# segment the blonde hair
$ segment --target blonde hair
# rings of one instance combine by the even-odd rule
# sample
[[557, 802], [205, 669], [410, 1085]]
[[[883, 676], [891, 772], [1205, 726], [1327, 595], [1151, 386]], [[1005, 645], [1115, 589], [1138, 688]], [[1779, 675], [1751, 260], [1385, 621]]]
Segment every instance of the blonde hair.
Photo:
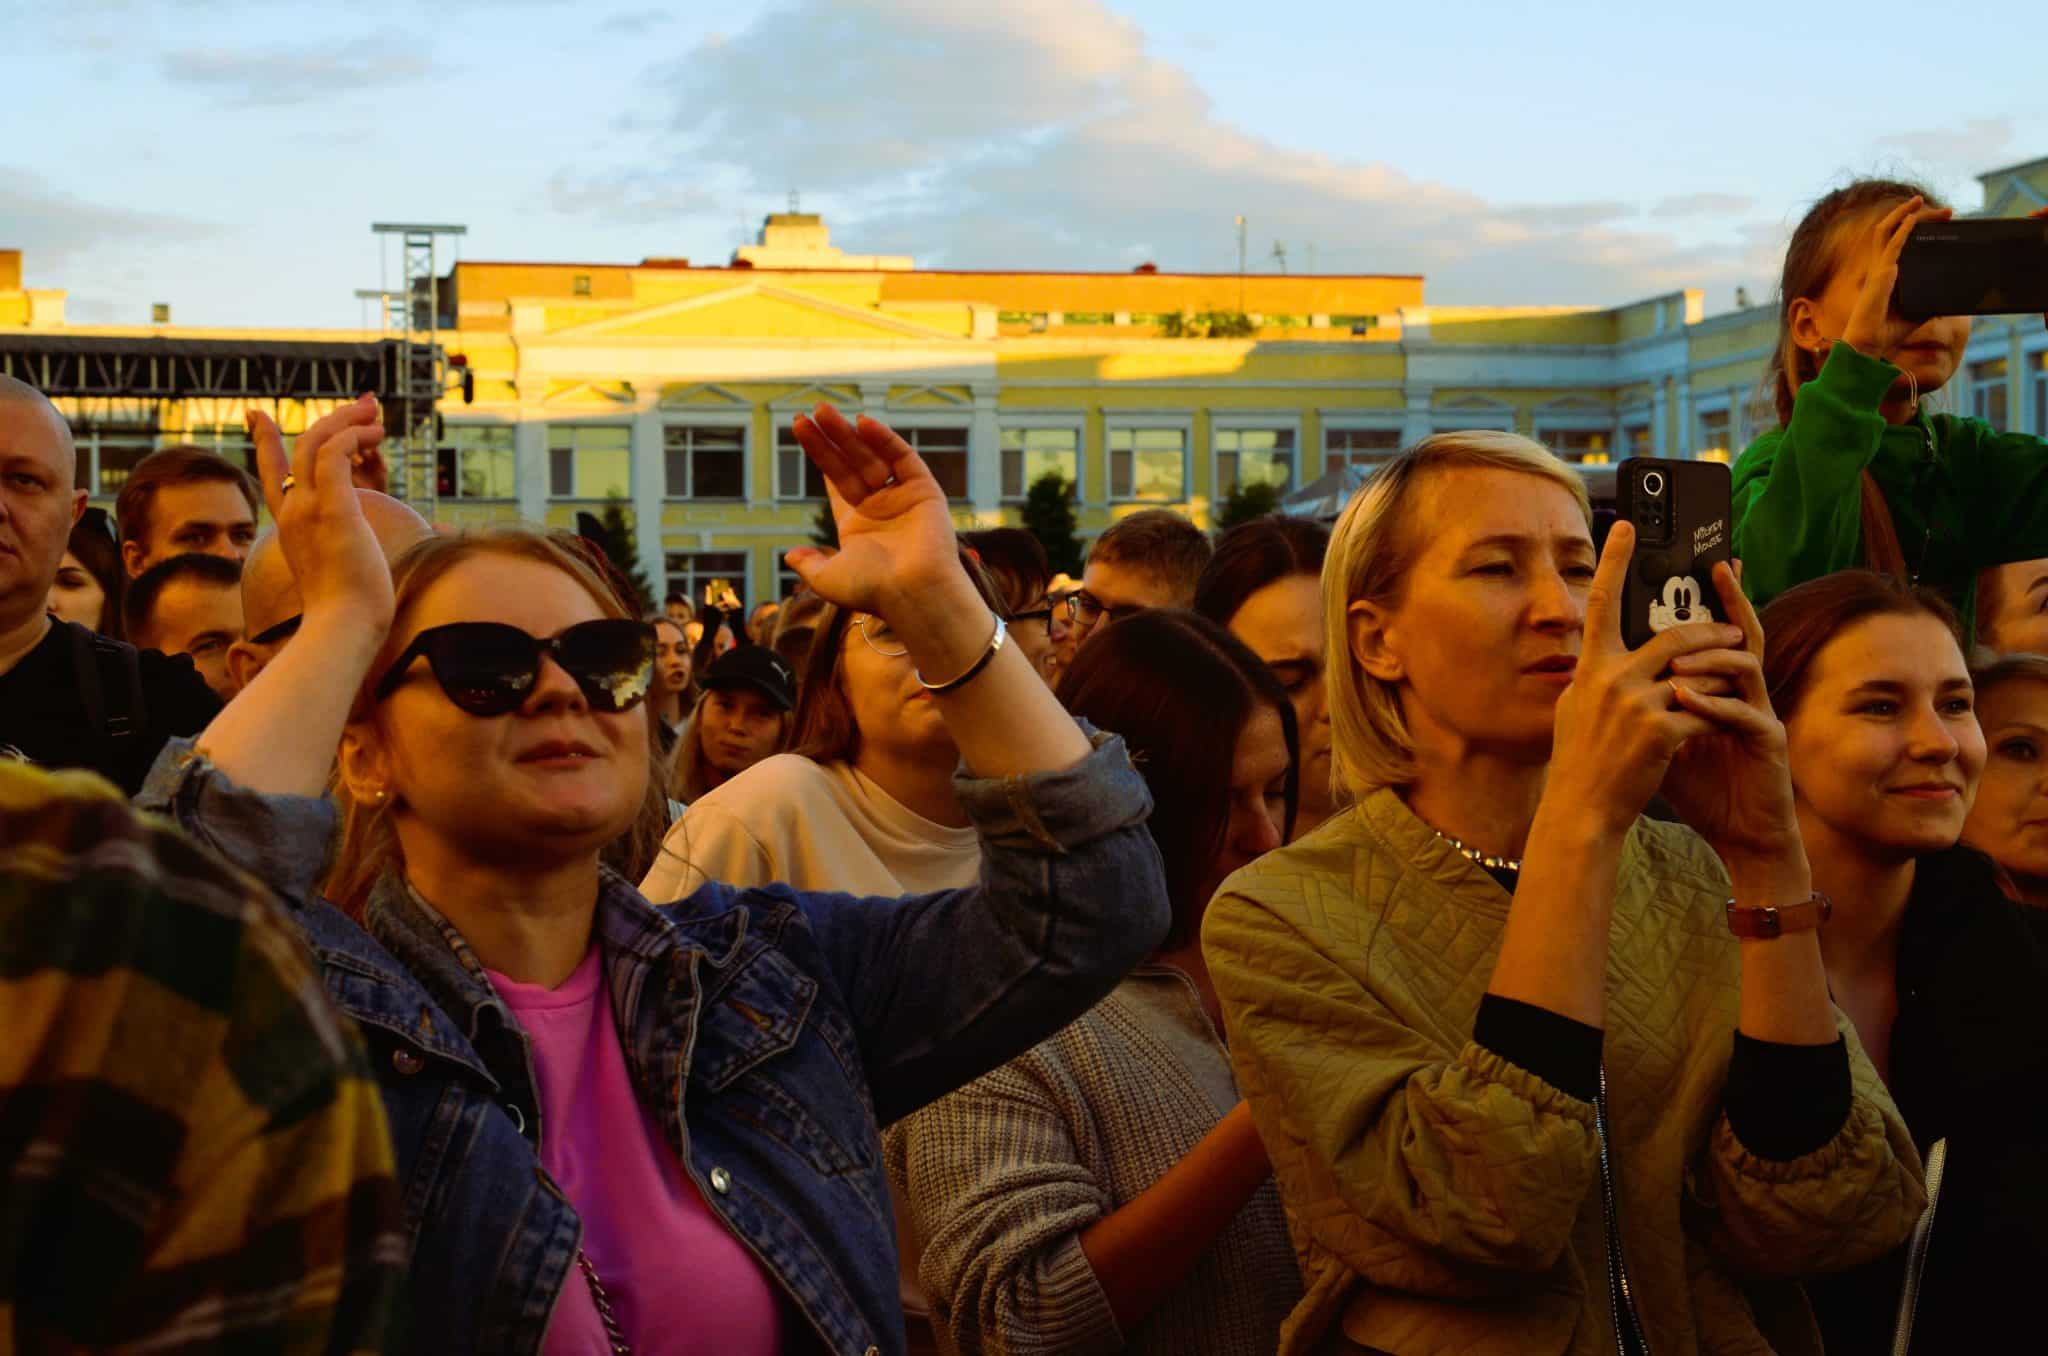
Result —
[[1366, 674], [1351, 651], [1349, 605], [1363, 600], [1388, 609], [1399, 605], [1408, 574], [1421, 548], [1416, 521], [1419, 487], [1435, 472], [1466, 468], [1500, 470], [1542, 478], [1568, 491], [1590, 524], [1590, 501], [1580, 476], [1540, 444], [1513, 433], [1480, 430], [1439, 433], [1419, 441], [1373, 474], [1345, 509], [1331, 539], [1321, 575], [1329, 665], [1327, 679], [1333, 743], [1332, 780], [1339, 804], [1356, 800], [1379, 788], [1410, 784], [1417, 774], [1412, 738], [1402, 709], [1399, 685]]
[[[607, 618], [637, 618], [637, 612], [621, 600], [575, 538], [518, 525], [500, 525], [423, 538], [392, 562], [396, 606], [393, 624], [358, 693], [349, 716], [350, 727], [367, 724], [376, 712], [375, 690], [408, 634], [405, 621], [426, 591], [463, 561], [486, 554], [528, 560], [557, 568], [581, 585]], [[346, 912], [359, 918], [373, 887], [382, 876], [405, 868], [393, 821], [395, 797], [369, 802], [356, 800], [338, 774], [332, 792], [341, 812], [341, 836], [323, 894]], [[667, 801], [660, 779], [649, 774], [640, 807], [628, 829], [602, 852], [603, 860], [636, 881], [655, 856], [667, 824]], [[646, 720], [650, 772], [660, 764], [657, 718], [651, 703], [640, 704]]]

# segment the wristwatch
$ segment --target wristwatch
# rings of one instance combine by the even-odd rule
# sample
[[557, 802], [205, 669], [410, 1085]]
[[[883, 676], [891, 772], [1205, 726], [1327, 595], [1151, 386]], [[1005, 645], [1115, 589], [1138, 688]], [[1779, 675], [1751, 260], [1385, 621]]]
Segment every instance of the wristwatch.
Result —
[[1807, 901], [1786, 906], [1742, 907], [1731, 899], [1726, 906], [1727, 921], [1732, 933], [1740, 939], [1768, 940], [1790, 933], [1818, 928], [1832, 916], [1832, 900], [1816, 890]]

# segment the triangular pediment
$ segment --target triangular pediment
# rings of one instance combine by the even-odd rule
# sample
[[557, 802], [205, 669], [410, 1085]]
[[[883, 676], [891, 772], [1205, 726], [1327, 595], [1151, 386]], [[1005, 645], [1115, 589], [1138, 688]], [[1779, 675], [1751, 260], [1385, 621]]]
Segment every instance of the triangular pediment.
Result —
[[1486, 412], [1511, 412], [1513, 407], [1507, 403], [1488, 397], [1477, 395], [1460, 395], [1445, 400], [1435, 407], [1440, 410]]
[[794, 411], [807, 410], [822, 402], [829, 403], [844, 411], [858, 411], [861, 404], [860, 394], [855, 387], [814, 383], [770, 401], [770, 408], [779, 411]]
[[1612, 407], [1608, 404], [1587, 396], [1574, 394], [1546, 402], [1538, 407], [1538, 413], [1545, 415], [1572, 415], [1605, 416], [1612, 414]]
[[972, 395], [966, 389], [926, 385], [896, 388], [889, 395], [888, 404], [891, 409], [955, 409], [972, 406]]
[[551, 381], [541, 403], [553, 407], [574, 407], [612, 409], [633, 403], [637, 397], [631, 383], [623, 381]]
[[550, 331], [546, 340], [690, 339], [695, 338], [757, 338], [762, 337], [870, 341], [880, 338], [959, 339], [958, 335], [863, 306], [811, 295], [797, 289], [751, 281]]
[[666, 410], [689, 409], [750, 409], [752, 402], [721, 385], [713, 383], [673, 384], [663, 388], [659, 401], [659, 408]]

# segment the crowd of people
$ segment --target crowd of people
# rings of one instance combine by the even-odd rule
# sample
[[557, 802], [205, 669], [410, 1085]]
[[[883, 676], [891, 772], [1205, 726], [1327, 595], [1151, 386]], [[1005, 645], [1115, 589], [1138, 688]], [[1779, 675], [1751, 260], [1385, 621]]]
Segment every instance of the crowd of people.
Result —
[[0, 1348], [602, 1353], [1866, 1353], [2012, 1349], [2048, 1244], [2048, 443], [1934, 409], [1968, 339], [1968, 318], [1901, 321], [1890, 297], [1906, 233], [1947, 211], [1914, 185], [1866, 180], [1821, 199], [1791, 238], [1768, 385], [1780, 417], [1733, 469], [1735, 564], [1715, 567], [1710, 613], [1627, 647], [1621, 611], [1637, 540], [1548, 449], [1510, 432], [1438, 432], [1378, 468], [1331, 528], [1273, 515], [1212, 535], [1165, 508], [1119, 516], [1069, 580], [1021, 528], [955, 532], [944, 493], [915, 451], [883, 424], [818, 405], [793, 432], [827, 481], [840, 544], [790, 552], [800, 589], [750, 610], [726, 587], [647, 613], [589, 542], [525, 525], [445, 531], [382, 491], [382, 413], [367, 396], [288, 438], [254, 414], [255, 475], [196, 447], [143, 458], [109, 514], [87, 507], [68, 424], [42, 393], [0, 376], [0, 1005], [12, 1038], [0, 1052]]

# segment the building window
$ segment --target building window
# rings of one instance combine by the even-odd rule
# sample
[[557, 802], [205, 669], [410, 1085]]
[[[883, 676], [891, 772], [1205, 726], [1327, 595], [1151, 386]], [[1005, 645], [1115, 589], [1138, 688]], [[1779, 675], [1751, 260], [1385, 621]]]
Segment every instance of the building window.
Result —
[[903, 427], [897, 431], [920, 455], [950, 500], [963, 501], [968, 498], [968, 453], [969, 431], [966, 426]]
[[1266, 483], [1283, 492], [1294, 485], [1295, 435], [1293, 429], [1239, 429], [1225, 428], [1214, 431], [1217, 468], [1216, 496], [1227, 497], [1243, 485]]
[[1539, 433], [1539, 439], [1563, 460], [1576, 464], [1589, 465], [1608, 464], [1613, 458], [1611, 432], [1606, 429], [1545, 429]]
[[1381, 428], [1330, 428], [1325, 431], [1326, 469], [1333, 470], [1352, 465], [1369, 468], [1383, 464], [1397, 454], [1401, 446], [1400, 429], [1385, 427]]
[[572, 278], [572, 294], [581, 297], [587, 297], [592, 295], [592, 282], [590, 274], [574, 274]]
[[1109, 496], [1114, 500], [1177, 502], [1186, 500], [1186, 432], [1179, 428], [1145, 427], [1120, 427], [1107, 430], [1110, 471]]
[[810, 459], [797, 439], [793, 429], [785, 423], [776, 428], [776, 499], [781, 500], [822, 500], [826, 498], [826, 479], [822, 471]]
[[585, 425], [563, 424], [548, 427], [549, 496], [561, 499], [622, 499], [630, 497], [632, 464], [631, 429], [625, 425]]
[[516, 498], [516, 458], [513, 425], [445, 425], [443, 443], [437, 450], [438, 495], [445, 498], [488, 500], [511, 500]]
[[1655, 455], [1653, 427], [1648, 421], [1625, 423], [1621, 431], [1618, 448], [1620, 456], [1624, 458]]
[[214, 453], [255, 475], [258, 471], [253, 441], [243, 425], [234, 424], [217, 426], [197, 426], [180, 436], [164, 435], [165, 445], [196, 445]]
[[665, 496], [674, 499], [696, 499], [741, 500], [746, 497], [745, 454], [745, 429], [739, 426], [683, 425], [670, 424], [664, 428]]
[[2039, 355], [2038, 368], [2032, 375], [2033, 399], [2033, 423], [2031, 431], [2036, 438], [2048, 438], [2048, 351]]
[[1971, 365], [1970, 371], [1972, 414], [2000, 432], [2009, 431], [2009, 388], [2006, 359], [1996, 359]]
[[1730, 460], [1731, 422], [1729, 409], [1699, 410], [1696, 421], [1698, 435], [1695, 442], [1694, 455], [1699, 460], [1726, 462]]
[[1001, 429], [1001, 495], [1004, 500], [1017, 501], [1026, 498], [1032, 485], [1049, 473], [1064, 477], [1072, 487], [1070, 495], [1078, 495], [1079, 465], [1079, 431], [1070, 426]]
[[79, 427], [74, 434], [76, 452], [76, 487], [88, 490], [93, 497], [110, 498], [116, 496], [135, 465], [157, 448], [155, 428], [145, 425]]
[[707, 590], [714, 582], [722, 581], [731, 586], [745, 608], [748, 596], [748, 557], [745, 551], [715, 551], [711, 552], [669, 552], [665, 554], [666, 590], [680, 593], [689, 599], [700, 617], [704, 614], [707, 603]]
[[[788, 549], [795, 549], [793, 546], [777, 551], [777, 566], [775, 578], [775, 601], [785, 601], [793, 597], [802, 586], [802, 577], [782, 560]], [[813, 544], [808, 542], [801, 544]]]

